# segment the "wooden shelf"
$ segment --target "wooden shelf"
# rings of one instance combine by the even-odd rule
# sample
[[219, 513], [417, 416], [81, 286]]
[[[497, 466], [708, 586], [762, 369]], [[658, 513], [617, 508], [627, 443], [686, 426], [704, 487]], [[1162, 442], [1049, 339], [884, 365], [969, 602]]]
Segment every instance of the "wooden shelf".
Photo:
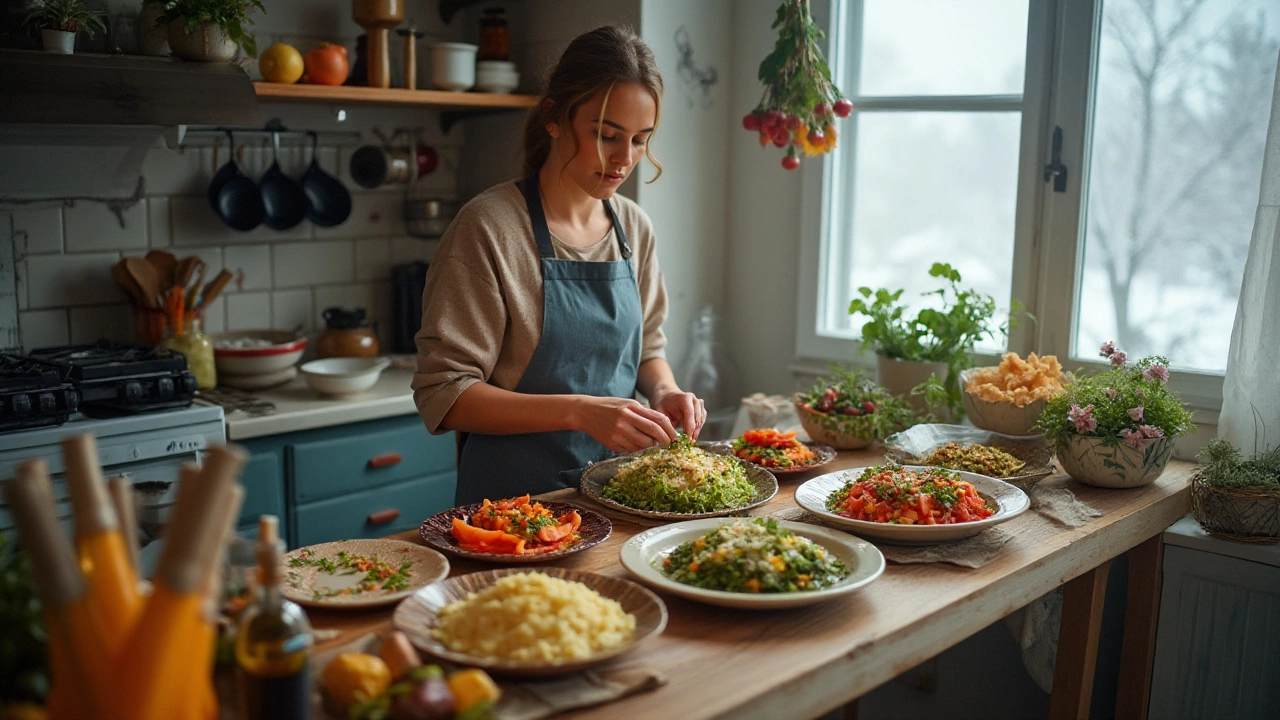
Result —
[[350, 86], [335, 86], [288, 84], [254, 82], [254, 88], [260, 102], [281, 102], [323, 104], [340, 104], [387, 107], [422, 107], [450, 111], [523, 109], [534, 106], [537, 100], [536, 96], [471, 92], [457, 92]]

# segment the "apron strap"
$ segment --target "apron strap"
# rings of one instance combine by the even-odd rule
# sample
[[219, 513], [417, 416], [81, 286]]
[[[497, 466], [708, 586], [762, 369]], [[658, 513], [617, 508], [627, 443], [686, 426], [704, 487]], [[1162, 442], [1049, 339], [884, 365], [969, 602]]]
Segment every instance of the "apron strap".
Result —
[[[522, 190], [531, 220], [532, 227], [538, 247], [540, 257], [544, 259], [556, 259], [538, 187], [538, 174], [534, 173], [524, 180]], [[607, 199], [602, 201], [612, 224], [623, 259], [631, 259], [633, 252], [611, 203]]]

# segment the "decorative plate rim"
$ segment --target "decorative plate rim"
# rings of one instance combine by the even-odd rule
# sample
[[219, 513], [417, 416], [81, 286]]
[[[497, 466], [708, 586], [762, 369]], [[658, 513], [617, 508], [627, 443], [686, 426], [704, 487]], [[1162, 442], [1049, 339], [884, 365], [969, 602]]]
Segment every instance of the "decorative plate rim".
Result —
[[588, 525], [588, 515], [593, 523], [603, 523], [603, 534], [594, 536], [589, 540], [585, 537], [578, 543], [561, 550], [533, 555], [506, 555], [494, 553], [482, 553], [463, 549], [457, 545], [451, 534], [441, 531], [440, 535], [428, 534], [429, 525], [438, 518], [450, 518], [460, 511], [479, 509], [483, 503], [474, 503], [455, 507], [435, 514], [424, 520], [418, 528], [419, 535], [428, 546], [441, 552], [461, 558], [483, 562], [529, 564], [552, 561], [589, 549], [607, 540], [612, 535], [612, 522], [602, 514], [579, 505], [563, 501], [537, 501], [550, 510], [553, 506], [578, 512], [583, 519], [583, 526]]
[[[450, 565], [447, 557], [432, 548], [406, 541], [387, 538], [355, 538], [300, 547], [281, 556], [282, 571], [286, 575], [297, 570], [288, 566], [289, 559], [304, 550], [311, 550], [315, 552], [317, 548], [356, 544], [376, 543], [383, 546], [398, 545], [409, 548], [414, 552], [430, 557], [438, 558], [441, 568], [434, 573], [424, 576], [431, 579], [421, 582], [417, 582], [407, 589], [353, 601], [315, 600], [310, 594], [304, 597], [304, 593], [296, 588], [291, 587], [287, 581], [282, 584], [281, 593], [287, 599], [299, 605], [330, 610], [353, 609], [364, 609], [397, 603], [410, 596], [419, 590], [447, 577], [450, 571]], [[364, 555], [374, 551], [357, 551]]]
[[[777, 479], [773, 474], [761, 467], [735, 456], [728, 456], [740, 464], [757, 491], [756, 499], [746, 504], [732, 508], [704, 513], [676, 513], [649, 511], [626, 506], [604, 497], [592, 484], [598, 484], [601, 488], [616, 475], [616, 466], [630, 460], [644, 452], [640, 451], [604, 460], [584, 468], [580, 478], [578, 488], [579, 492], [602, 506], [623, 513], [651, 519], [668, 520], [688, 520], [721, 517], [747, 511], [766, 504], [777, 495], [779, 487]], [[614, 471], [605, 479], [599, 482], [590, 476], [593, 472], [600, 473], [606, 467]], [[762, 493], [762, 487], [769, 489]]]

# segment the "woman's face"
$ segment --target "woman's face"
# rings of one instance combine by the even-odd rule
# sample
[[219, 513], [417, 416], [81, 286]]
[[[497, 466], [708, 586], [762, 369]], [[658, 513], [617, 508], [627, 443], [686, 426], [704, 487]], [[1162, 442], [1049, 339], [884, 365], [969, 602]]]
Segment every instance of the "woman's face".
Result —
[[[553, 143], [551, 156], [564, 166], [562, 178], [575, 184], [594, 199], [609, 198], [633, 170], [645, 153], [646, 145], [656, 123], [657, 106], [654, 98], [642, 84], [630, 83], [615, 86], [609, 95], [602, 122], [601, 109], [605, 102], [605, 93], [601, 92], [576, 109], [569, 127], [553, 126]], [[565, 136], [570, 132], [577, 141], [577, 153], [572, 141]]]

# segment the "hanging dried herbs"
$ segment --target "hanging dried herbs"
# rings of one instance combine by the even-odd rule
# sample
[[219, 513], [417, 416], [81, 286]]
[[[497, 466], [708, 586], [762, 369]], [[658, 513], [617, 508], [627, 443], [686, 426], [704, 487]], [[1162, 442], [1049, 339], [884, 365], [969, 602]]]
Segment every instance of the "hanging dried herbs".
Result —
[[799, 166], [801, 154], [814, 156], [833, 150], [838, 142], [834, 119], [848, 117], [853, 106], [832, 82], [830, 72], [818, 44], [824, 34], [809, 15], [809, 0], [785, 0], [778, 10], [773, 27], [780, 33], [772, 53], [762, 60], [757, 77], [766, 86], [761, 101], [742, 121], [746, 130], [759, 133], [760, 146], [770, 145], [788, 149], [781, 166], [792, 171]]

